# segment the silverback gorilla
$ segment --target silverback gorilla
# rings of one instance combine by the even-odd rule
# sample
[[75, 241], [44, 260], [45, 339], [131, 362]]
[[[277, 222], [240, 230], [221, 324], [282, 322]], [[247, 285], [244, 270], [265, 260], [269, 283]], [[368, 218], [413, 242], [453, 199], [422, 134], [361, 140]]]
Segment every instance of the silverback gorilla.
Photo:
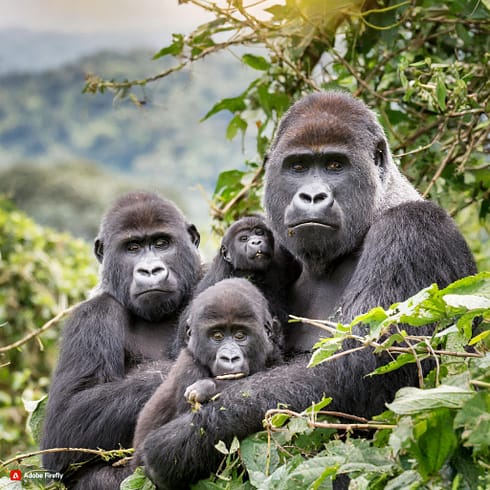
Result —
[[[220, 281], [204, 290], [193, 299], [186, 314], [187, 335], [189, 339], [186, 347], [182, 349], [167, 378], [160, 386], [142, 410], [137, 421], [133, 446], [138, 448], [148, 433], [169, 421], [179, 414], [191, 410], [191, 403], [203, 403], [208, 401], [235, 379], [250, 375], [265, 368], [280, 359], [279, 349], [273, 340], [273, 321], [267, 301], [259, 289], [245, 279], [233, 278]], [[138, 453], [134, 465], [139, 463]]]
[[[187, 302], [200, 276], [199, 235], [194, 226], [187, 223], [184, 217], [174, 204], [151, 193], [137, 192], [122, 197], [110, 208], [103, 219], [98, 237], [95, 242], [95, 253], [102, 266], [101, 293], [77, 307], [65, 325], [60, 355], [51, 386], [41, 448], [93, 448], [114, 449], [131, 446], [135, 424], [139, 411], [158, 386], [170, 368], [170, 354], [179, 314]], [[88, 459], [86, 454], [72, 452], [59, 452], [43, 455], [43, 467], [65, 474], [63, 481], [71, 488], [94, 489], [118, 488], [119, 475], [115, 475], [116, 469], [96, 463], [85, 464], [75, 475], [66, 474], [69, 465]]]
[[[347, 321], [357, 314], [378, 305], [386, 307], [411, 295], [434, 282], [442, 287], [459, 278], [475, 273], [475, 264], [467, 245], [452, 221], [442, 209], [420, 197], [393, 163], [384, 133], [372, 112], [360, 101], [344, 93], [332, 91], [307, 96], [292, 106], [283, 118], [266, 160], [264, 205], [279, 241], [299, 259], [303, 267], [301, 275], [290, 290], [291, 304], [290, 312], [297, 315], [318, 318], [334, 317]], [[213, 446], [221, 440], [230, 445], [233, 435], [242, 438], [261, 429], [264, 412], [282, 403], [299, 412], [324, 395], [333, 397], [332, 409], [369, 417], [384, 410], [384, 406], [401, 386], [417, 383], [415, 370], [407, 369], [376, 377], [365, 377], [381, 361], [374, 353], [362, 350], [312, 368], [306, 368], [312, 346], [321, 334], [313, 328], [291, 324], [286, 333], [286, 343], [290, 356], [288, 363], [236, 381], [223, 391], [218, 401], [208, 403], [195, 413], [185, 413], [149, 434], [145, 441], [143, 455], [146, 471], [159, 488], [181, 488], [216, 469], [221, 458]], [[242, 392], [248, 392], [250, 402], [244, 403]]]

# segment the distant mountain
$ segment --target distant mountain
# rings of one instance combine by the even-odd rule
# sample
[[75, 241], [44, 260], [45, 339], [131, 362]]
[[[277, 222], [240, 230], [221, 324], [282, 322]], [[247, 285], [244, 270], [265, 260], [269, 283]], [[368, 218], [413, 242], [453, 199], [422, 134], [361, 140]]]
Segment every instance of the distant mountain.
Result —
[[[130, 52], [100, 52], [50, 70], [6, 74], [0, 77], [0, 191], [18, 196], [17, 203], [20, 207], [33, 192], [41, 175], [43, 180], [53, 178], [58, 182], [67, 179], [75, 203], [80, 186], [75, 181], [77, 172], [67, 170], [70, 163], [93, 162], [103, 171], [129, 177], [133, 186], [143, 182], [151, 182], [153, 187], [185, 201], [180, 203], [198, 221], [207, 217], [207, 205], [198, 188], [211, 195], [219, 172], [226, 169], [242, 167], [245, 158], [240, 137], [230, 142], [225, 139], [226, 128], [232, 114], [220, 113], [202, 123], [198, 122], [218, 100], [240, 94], [256, 75], [231, 56], [209, 57], [199, 64], [135, 91], [135, 95], [146, 104], [139, 108], [128, 100], [115, 100], [112, 93], [93, 95], [82, 93], [86, 73], [94, 73], [108, 79], [127, 79], [140, 78], [162, 71], [170, 61], [150, 61], [153, 51], [139, 50]], [[43, 206], [30, 203], [29, 212], [41, 222], [74, 230], [73, 221], [60, 211], [58, 186], [37, 186]], [[94, 184], [102, 194], [108, 178], [97, 177], [94, 172], [83, 179], [85, 183], [93, 174]], [[23, 175], [22, 194], [15, 180], [15, 169], [22, 162]], [[41, 174], [26, 171], [25, 164], [54, 169]], [[251, 153], [248, 158], [255, 157], [255, 146], [245, 142]], [[88, 186], [84, 183], [84, 194], [78, 199], [86, 199]], [[34, 182], [24, 184], [30, 174]], [[83, 227], [90, 234], [92, 224]]]
[[31, 73], [56, 68], [85, 56], [91, 55], [102, 50], [111, 50], [121, 52], [128, 52], [136, 47], [145, 48], [156, 51], [168, 42], [170, 35], [158, 35], [151, 33], [130, 34], [126, 33], [89, 33], [91, 34], [32, 31], [25, 29], [2, 29], [0, 33], [0, 75], [14, 72], [19, 73]]

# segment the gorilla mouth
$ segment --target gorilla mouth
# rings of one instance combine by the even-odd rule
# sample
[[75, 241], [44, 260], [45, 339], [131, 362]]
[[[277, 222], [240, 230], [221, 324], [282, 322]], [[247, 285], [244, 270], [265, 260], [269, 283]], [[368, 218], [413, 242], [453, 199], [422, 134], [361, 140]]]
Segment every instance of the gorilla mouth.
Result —
[[232, 373], [215, 376], [215, 379], [220, 380], [232, 380], [239, 379], [247, 376], [246, 375], [244, 372], [239, 372], [237, 373]]
[[173, 290], [166, 290], [158, 288], [154, 288], [156, 289], [151, 289], [143, 291], [140, 292], [135, 295], [135, 297], [140, 297], [149, 294], [170, 294], [176, 292]]
[[258, 250], [254, 256], [254, 258], [263, 259], [271, 258], [269, 257], [272, 256], [268, 253], [260, 250], [259, 251]]
[[313, 227], [316, 228], [324, 228], [330, 231], [339, 229], [338, 225], [320, 222], [321, 221], [303, 221], [301, 222], [295, 223], [287, 225], [288, 229], [288, 233], [290, 236], [294, 235], [295, 231]]

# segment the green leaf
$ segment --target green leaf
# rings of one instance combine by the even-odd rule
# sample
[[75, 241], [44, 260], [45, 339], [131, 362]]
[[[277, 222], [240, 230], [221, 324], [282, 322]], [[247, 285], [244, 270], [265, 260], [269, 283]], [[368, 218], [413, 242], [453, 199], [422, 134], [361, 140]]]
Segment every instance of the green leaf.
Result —
[[223, 110], [227, 110], [233, 113], [238, 112], [244, 111], [246, 108], [246, 104], [244, 99], [244, 95], [232, 98], [227, 98], [223, 99], [214, 105], [211, 109], [201, 120], [201, 122], [206, 120], [213, 115]]
[[322, 410], [331, 403], [332, 399], [331, 397], [323, 397], [319, 402], [315, 403], [314, 403], [306, 409], [305, 409], [303, 413], [308, 414], [316, 413]]
[[450, 306], [455, 308], [478, 309], [485, 309], [490, 308], [490, 299], [481, 296], [475, 295], [449, 294], [447, 294], [442, 296], [444, 301]]
[[[415, 362], [416, 358], [413, 353], [403, 353], [398, 355], [394, 361], [392, 361], [385, 365], [381, 366], [369, 374], [370, 376], [375, 375], [385, 374], [393, 371], [407, 364]], [[421, 356], [418, 357], [421, 358]]]
[[307, 367], [313, 367], [325, 361], [338, 351], [342, 349], [343, 337], [334, 337], [332, 338], [325, 338], [320, 340], [316, 345], [319, 346], [313, 353], [309, 363]]
[[242, 57], [242, 62], [256, 70], [265, 71], [270, 68], [270, 64], [263, 56], [259, 56], [251, 54], [244, 54]]
[[24, 401], [25, 408], [29, 414], [27, 423], [33, 437], [36, 443], [40, 444], [42, 435], [42, 429], [46, 411], [47, 405], [48, 397], [47, 395], [36, 401], [29, 401], [31, 402]]
[[415, 441], [411, 448], [412, 451], [419, 464], [418, 469], [421, 474], [425, 477], [436, 474], [442, 467], [456, 449], [458, 440], [453, 427], [453, 421], [454, 415], [449, 409], [439, 409], [430, 413], [430, 415], [414, 425], [414, 433]]
[[466, 447], [472, 447], [474, 454], [483, 453], [490, 449], [490, 393], [487, 391], [482, 391], [475, 394], [462, 408], [455, 417], [454, 424], [455, 428], [464, 428], [462, 438]]
[[442, 74], [441, 75], [437, 77], [436, 90], [436, 95], [439, 107], [440, 107], [441, 111], [445, 111], [446, 109], [446, 102], [447, 92], [444, 80]]
[[231, 141], [236, 135], [239, 130], [244, 134], [246, 130], [248, 125], [246, 121], [238, 115], [235, 115], [231, 120], [227, 127], [226, 134], [226, 138]]
[[183, 52], [184, 46], [184, 36], [181, 34], [172, 34], [173, 43], [166, 47], [162, 49], [154, 55], [152, 59], [155, 60], [163, 57], [169, 55], [175, 56], [179, 56]]
[[413, 414], [442, 407], [456, 409], [462, 407], [464, 403], [474, 395], [473, 391], [447, 385], [440, 385], [439, 387], [431, 389], [422, 389], [410, 387], [403, 388], [398, 391], [393, 402], [386, 405], [389, 409], [398, 414]]
[[133, 474], [128, 477], [121, 482], [120, 489], [123, 490], [155, 490], [156, 488], [149, 478], [145, 475], [143, 467], [137, 467]]

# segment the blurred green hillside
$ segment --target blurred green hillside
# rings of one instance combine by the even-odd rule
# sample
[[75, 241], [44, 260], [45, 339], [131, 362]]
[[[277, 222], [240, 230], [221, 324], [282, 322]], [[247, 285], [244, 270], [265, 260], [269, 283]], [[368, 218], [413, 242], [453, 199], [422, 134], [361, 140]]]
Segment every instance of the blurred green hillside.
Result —
[[22, 209], [42, 224], [69, 231], [84, 238], [93, 238], [102, 211], [116, 195], [132, 188], [151, 188], [175, 200], [193, 221], [202, 222], [207, 219], [207, 205], [199, 186], [210, 195], [220, 171], [243, 166], [242, 143], [237, 139], [231, 142], [223, 139], [230, 117], [224, 113], [202, 123], [198, 123], [215, 101], [243, 90], [253, 75], [231, 57], [208, 58], [205, 65], [198, 65], [137, 93], [139, 106], [128, 100], [116, 101], [111, 93], [95, 96], [81, 93], [87, 74], [96, 73], [108, 78], [141, 77], [164, 67], [161, 62], [151, 60], [152, 52], [135, 51], [127, 54], [104, 52], [54, 70], [39, 73], [6, 75], [0, 78], [0, 193], [6, 193]]

